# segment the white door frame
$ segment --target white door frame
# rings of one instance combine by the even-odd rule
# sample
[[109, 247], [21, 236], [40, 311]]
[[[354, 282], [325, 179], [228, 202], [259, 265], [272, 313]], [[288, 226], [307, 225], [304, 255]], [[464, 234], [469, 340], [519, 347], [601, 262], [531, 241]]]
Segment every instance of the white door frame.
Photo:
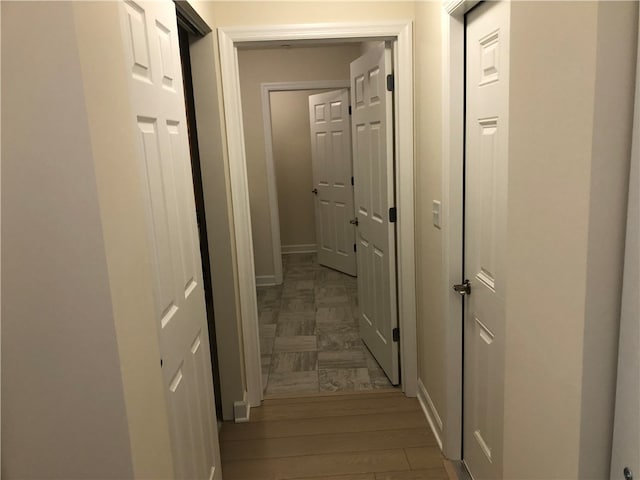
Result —
[[398, 214], [397, 232], [398, 240], [398, 268], [399, 314], [402, 388], [407, 396], [417, 396], [417, 364], [414, 211], [414, 129], [413, 106], [413, 29], [411, 21], [384, 22], [235, 27], [218, 28], [223, 94], [235, 236], [238, 267], [238, 275], [247, 387], [247, 396], [250, 406], [259, 406], [263, 397], [259, 351], [258, 319], [248, 186], [237, 51], [238, 45], [249, 46], [271, 41], [305, 41], [315, 43], [350, 40], [354, 41], [375, 39], [394, 40], [394, 66], [396, 79], [396, 130], [395, 135], [396, 187]]
[[266, 175], [270, 216], [271, 222], [271, 231], [274, 272], [273, 283], [263, 283], [263, 285], [279, 284], [283, 283], [282, 259], [278, 199], [277, 192], [277, 182], [273, 154], [272, 127], [270, 93], [277, 91], [292, 91], [326, 89], [338, 89], [349, 88], [350, 81], [346, 80], [327, 80], [309, 81], [275, 82], [261, 84], [261, 92], [263, 119], [263, 124], [265, 140]]
[[479, 2], [479, 0], [443, 0], [442, 21], [442, 116], [443, 122], [442, 189], [443, 193], [442, 212], [444, 225], [443, 234], [443, 266], [444, 290], [447, 294], [444, 317], [447, 327], [445, 351], [446, 355], [446, 387], [445, 396], [446, 412], [443, 430], [439, 432], [434, 428], [434, 432], [441, 442], [444, 455], [453, 460], [462, 460], [462, 379], [463, 371], [462, 358], [463, 348], [462, 303], [459, 295], [452, 290], [452, 286], [463, 281], [463, 205], [464, 151], [465, 31], [465, 14]]

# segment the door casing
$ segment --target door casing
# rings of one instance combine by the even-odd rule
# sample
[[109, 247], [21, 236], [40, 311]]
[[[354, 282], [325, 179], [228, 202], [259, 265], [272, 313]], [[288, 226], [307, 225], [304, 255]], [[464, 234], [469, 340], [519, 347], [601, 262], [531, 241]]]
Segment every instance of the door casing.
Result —
[[[465, 14], [478, 4], [480, 0], [442, 0], [442, 23], [442, 193], [443, 245], [442, 265], [443, 269], [443, 291], [447, 292], [444, 315], [446, 326], [446, 374], [445, 400], [447, 407], [443, 421], [433, 422], [440, 419], [431, 402], [426, 401], [426, 412], [433, 431], [446, 457], [452, 460], [462, 460], [462, 427], [463, 329], [462, 324], [463, 306], [459, 295], [452, 290], [452, 286], [463, 281], [463, 231], [464, 183], [465, 59]], [[428, 391], [424, 393], [428, 400]]]
[[394, 106], [396, 182], [398, 218], [397, 232], [400, 345], [402, 388], [407, 396], [417, 396], [417, 348], [416, 321], [414, 188], [413, 51], [413, 26], [411, 21], [399, 22], [384, 22], [235, 27], [219, 28], [218, 32], [232, 200], [236, 249], [244, 254], [238, 256], [238, 275], [247, 387], [247, 400], [250, 407], [259, 406], [263, 397], [259, 348], [257, 304], [246, 163], [237, 52], [238, 46], [253, 46], [275, 41], [303, 41], [317, 43], [331, 43], [337, 40], [356, 42], [373, 39], [393, 41], [396, 94]]

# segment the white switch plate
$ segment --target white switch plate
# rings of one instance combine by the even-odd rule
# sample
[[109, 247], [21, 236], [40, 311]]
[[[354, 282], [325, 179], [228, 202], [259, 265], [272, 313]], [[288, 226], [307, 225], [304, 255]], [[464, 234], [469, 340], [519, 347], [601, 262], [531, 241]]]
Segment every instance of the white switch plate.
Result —
[[432, 221], [434, 226], [438, 228], [441, 228], [440, 214], [441, 214], [441, 202], [436, 200], [433, 200], [432, 207]]

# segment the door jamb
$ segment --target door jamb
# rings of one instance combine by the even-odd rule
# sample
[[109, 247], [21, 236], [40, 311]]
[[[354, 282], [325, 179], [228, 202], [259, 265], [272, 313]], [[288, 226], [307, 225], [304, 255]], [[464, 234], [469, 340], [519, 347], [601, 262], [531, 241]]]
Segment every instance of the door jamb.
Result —
[[462, 460], [462, 435], [463, 323], [463, 311], [461, 297], [452, 290], [452, 285], [463, 281], [463, 205], [464, 156], [465, 24], [465, 14], [477, 4], [480, 0], [443, 0], [442, 21], [442, 109], [443, 129], [442, 184], [443, 198], [442, 204], [444, 225], [443, 234], [443, 253], [442, 257], [446, 297], [444, 318], [447, 326], [445, 351], [447, 356], [445, 376], [446, 380], [445, 403], [447, 405], [443, 430], [439, 432], [434, 429], [435, 435], [440, 438], [444, 455], [453, 460]]
[[406, 395], [412, 397], [417, 394], [417, 360], [415, 262], [414, 171], [413, 64], [413, 26], [411, 21], [392, 22], [349, 23], [238, 27], [218, 28], [222, 81], [236, 248], [241, 253], [237, 258], [241, 316], [248, 399], [250, 406], [259, 406], [263, 397], [259, 351], [258, 320], [254, 264], [246, 162], [237, 52], [238, 45], [264, 44], [270, 41], [309, 41], [314, 43], [350, 40], [392, 39], [394, 43], [394, 52], [396, 59], [396, 93], [397, 111], [404, 114], [396, 116], [395, 145], [397, 207], [399, 212], [397, 225], [398, 245], [398, 262], [399, 314], [402, 388]]
[[[273, 154], [272, 127], [270, 93], [277, 91], [292, 91], [326, 89], [342, 89], [351, 87], [349, 80], [320, 80], [315, 81], [272, 82], [261, 84], [261, 94], [265, 143], [266, 175], [271, 226], [272, 249], [274, 270], [274, 284], [279, 285], [283, 283], [282, 260], [279, 212], [277, 190], [277, 182]], [[261, 283], [261, 285], [271, 285], [271, 283]]]

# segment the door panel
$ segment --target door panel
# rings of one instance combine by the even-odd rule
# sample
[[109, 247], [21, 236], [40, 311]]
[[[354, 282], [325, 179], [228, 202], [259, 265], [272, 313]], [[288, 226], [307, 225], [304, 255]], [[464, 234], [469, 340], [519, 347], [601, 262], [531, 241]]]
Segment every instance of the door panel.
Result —
[[360, 333], [363, 340], [394, 385], [399, 383], [398, 343], [393, 340], [393, 329], [397, 327], [396, 273], [395, 250], [395, 224], [390, 222], [390, 208], [394, 206], [393, 133], [393, 103], [392, 92], [387, 91], [387, 75], [391, 74], [391, 51], [382, 43], [351, 63], [352, 120], [354, 135], [353, 141], [356, 215], [359, 223], [357, 229], [357, 252], [359, 313]]
[[173, 2], [140, 2], [126, 1], [121, 6], [121, 24], [126, 55], [129, 62], [129, 81], [133, 114], [132, 125], [138, 132], [141, 166], [140, 171], [145, 193], [152, 267], [155, 284], [154, 290], [161, 354], [161, 364], [169, 413], [173, 456], [176, 478], [203, 479], [214, 478], [219, 454], [202, 277], [195, 212], [195, 205], [186, 127], [185, 109], [180, 64], [176, 15]]
[[465, 463], [475, 479], [500, 478], [502, 474], [502, 432], [504, 365], [505, 279], [506, 216], [508, 151], [508, 92], [509, 2], [486, 2], [473, 9], [467, 16], [467, 81], [465, 186], [465, 270], [471, 284], [471, 294], [465, 299], [463, 448]]
[[350, 222], [354, 217], [352, 177], [351, 135], [348, 109], [349, 105], [348, 90], [339, 90], [309, 96], [309, 107], [314, 187], [317, 191], [316, 198], [316, 230], [318, 249], [318, 263], [354, 276], [356, 275], [356, 259], [353, 247], [355, 240], [354, 226]]

